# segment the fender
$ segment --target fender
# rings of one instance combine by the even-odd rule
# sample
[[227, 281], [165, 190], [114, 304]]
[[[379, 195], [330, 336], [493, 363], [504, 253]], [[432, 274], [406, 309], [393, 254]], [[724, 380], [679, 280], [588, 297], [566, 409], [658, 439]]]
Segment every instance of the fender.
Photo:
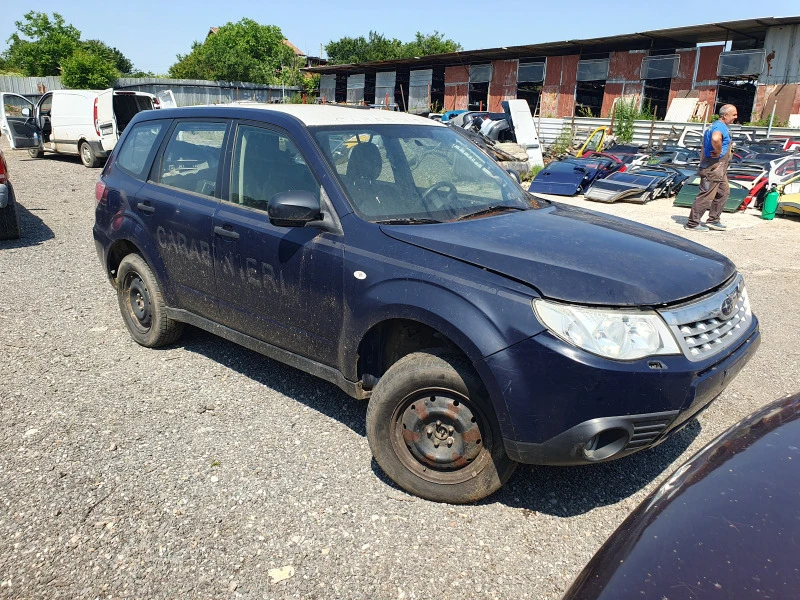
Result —
[[155, 275], [161, 287], [165, 302], [169, 306], [175, 306], [175, 296], [173, 287], [166, 273], [165, 266], [156, 247], [157, 240], [149, 235], [144, 229], [139, 217], [131, 213], [116, 214], [113, 218], [108, 233], [110, 243], [104, 257], [106, 272], [110, 274], [109, 258], [115, 247], [122, 243], [127, 243], [137, 248]]
[[[442, 282], [426, 281], [391, 280], [381, 282], [371, 287], [360, 301], [362, 305], [369, 303], [372, 307], [364, 311], [352, 309], [350, 322], [344, 329], [346, 338], [340, 346], [339, 360], [346, 378], [357, 380], [357, 357], [360, 343], [371, 330], [382, 322], [395, 319], [405, 319], [426, 325], [443, 334], [461, 350], [472, 363], [487, 390], [503, 434], [513, 437], [514, 432], [502, 391], [494, 375], [483, 358], [543, 331], [532, 310], [530, 295], [491, 292], [464, 294]], [[402, 298], [403, 302], [381, 303], [381, 298]], [[501, 296], [506, 302], [497, 302]]]

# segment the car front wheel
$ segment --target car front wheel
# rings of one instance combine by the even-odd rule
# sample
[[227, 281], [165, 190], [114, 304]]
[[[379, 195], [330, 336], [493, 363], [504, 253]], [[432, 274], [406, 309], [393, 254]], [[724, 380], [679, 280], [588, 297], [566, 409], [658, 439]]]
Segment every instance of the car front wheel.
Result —
[[452, 503], [469, 503], [482, 499], [499, 489], [512, 474], [517, 464], [506, 455], [499, 427], [485, 389], [467, 360], [460, 355], [434, 351], [411, 353], [395, 363], [378, 382], [369, 401], [366, 419], [368, 440], [377, 463], [393, 481], [408, 492], [433, 501]]
[[183, 329], [183, 324], [167, 317], [164, 299], [157, 280], [144, 259], [139, 254], [129, 254], [123, 258], [118, 268], [117, 281], [118, 301], [123, 319], [133, 339], [143, 346], [152, 348], [170, 344], [179, 338]]

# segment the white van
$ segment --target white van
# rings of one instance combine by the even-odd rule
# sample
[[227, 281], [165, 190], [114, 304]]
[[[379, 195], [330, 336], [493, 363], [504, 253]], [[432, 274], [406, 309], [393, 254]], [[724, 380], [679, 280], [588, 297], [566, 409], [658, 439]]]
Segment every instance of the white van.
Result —
[[[135, 114], [141, 111], [161, 108], [162, 100], [153, 94], [135, 91], [115, 90], [110, 88], [102, 91], [90, 90], [56, 90], [45, 93], [35, 105], [23, 96], [10, 93], [0, 93], [1, 125], [13, 148], [27, 148], [31, 157], [40, 158], [45, 151], [79, 156], [86, 167], [98, 167], [115, 146], [120, 134]], [[174, 98], [170, 90], [164, 93], [164, 105], [174, 105]]]

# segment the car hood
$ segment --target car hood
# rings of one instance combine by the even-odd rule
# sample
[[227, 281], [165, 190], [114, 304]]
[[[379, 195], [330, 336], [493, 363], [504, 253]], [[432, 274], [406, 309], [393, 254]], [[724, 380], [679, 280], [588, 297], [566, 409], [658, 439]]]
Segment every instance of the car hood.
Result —
[[407, 226], [380, 226], [383, 232], [392, 238], [499, 273], [532, 286], [545, 297], [580, 304], [615, 306], [653, 306], [670, 303], [699, 295], [722, 284], [735, 273], [735, 267], [729, 259], [705, 247], [668, 233], [623, 219], [563, 205], [555, 204], [542, 209], [508, 213], [454, 223]]
[[598, 170], [586, 167], [581, 170], [557, 170], [550, 170], [546, 168], [537, 174], [535, 178], [530, 184], [529, 191], [533, 193], [548, 193], [560, 195], [574, 195], [578, 189], [586, 186], [597, 177]]

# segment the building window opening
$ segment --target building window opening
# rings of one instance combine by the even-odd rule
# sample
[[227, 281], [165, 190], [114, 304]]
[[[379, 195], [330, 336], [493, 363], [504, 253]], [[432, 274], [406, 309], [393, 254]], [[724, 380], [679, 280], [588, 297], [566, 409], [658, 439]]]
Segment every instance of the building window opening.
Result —
[[489, 83], [491, 79], [491, 63], [475, 65], [470, 65], [470, 72], [468, 98], [468, 110], [472, 110], [483, 111], [488, 110], [488, 97]]
[[605, 91], [605, 83], [608, 76], [609, 64], [609, 58], [598, 58], [578, 61], [575, 103], [575, 116], [596, 117], [600, 115]]
[[540, 114], [540, 107], [542, 87], [544, 79], [546, 63], [544, 59], [536, 60], [528, 60], [522, 59], [519, 64], [517, 78], [517, 98], [526, 100], [533, 116]]
[[[720, 77], [719, 82], [714, 113], [718, 113], [719, 109], [726, 104], [731, 104], [735, 106], [739, 115], [738, 123], [749, 121], [753, 112], [757, 88], [757, 80], [748, 78], [732, 78]], [[766, 115], [767, 120], [770, 115]]]

